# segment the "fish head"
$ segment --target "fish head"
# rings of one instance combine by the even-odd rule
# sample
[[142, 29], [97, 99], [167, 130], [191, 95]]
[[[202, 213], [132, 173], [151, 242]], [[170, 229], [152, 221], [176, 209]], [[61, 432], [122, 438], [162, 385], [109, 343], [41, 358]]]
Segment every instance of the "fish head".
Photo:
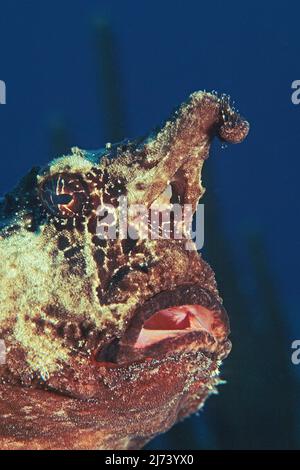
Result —
[[[204, 191], [201, 180], [201, 172], [214, 136], [230, 143], [240, 143], [246, 136], [250, 126], [232, 107], [227, 97], [205, 92], [198, 92], [193, 94], [160, 129], [139, 140], [107, 145], [99, 151], [89, 151], [73, 148], [71, 154], [57, 158], [43, 168], [35, 168], [2, 200], [0, 208], [0, 338], [5, 344], [5, 363], [0, 366], [0, 383], [21, 387], [23, 393], [41, 398], [41, 393], [52, 394], [76, 402], [77, 424], [81, 422], [80, 408], [88, 400], [95, 400], [96, 432], [105, 427], [108, 435], [122, 435], [119, 424], [135, 440], [142, 442], [200, 408], [220, 382], [219, 366], [230, 350], [228, 317], [218, 292], [213, 270], [202, 258], [188, 232]], [[47, 413], [45, 423], [52, 419]], [[65, 424], [70, 421], [66, 413]]]

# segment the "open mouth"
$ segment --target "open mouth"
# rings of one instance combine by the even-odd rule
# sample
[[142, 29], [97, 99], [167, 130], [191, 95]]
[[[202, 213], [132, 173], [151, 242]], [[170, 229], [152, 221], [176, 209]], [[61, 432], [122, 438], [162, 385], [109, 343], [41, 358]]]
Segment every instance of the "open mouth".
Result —
[[99, 350], [97, 356], [97, 361], [109, 366], [124, 364], [144, 359], [154, 359], [164, 356], [168, 356], [189, 351], [200, 351], [206, 354], [225, 357], [229, 352], [231, 343], [227, 340], [229, 333], [229, 323], [226, 311], [214, 294], [197, 285], [184, 285], [170, 291], [161, 292], [138, 308], [125, 333], [120, 339], [116, 339]]
[[212, 316], [210, 311], [200, 305], [183, 305], [160, 310], [157, 312], [145, 322], [137, 339], [133, 346], [136, 349], [143, 349], [168, 338], [179, 336], [191, 331], [205, 331], [213, 334], [211, 326], [212, 320]]

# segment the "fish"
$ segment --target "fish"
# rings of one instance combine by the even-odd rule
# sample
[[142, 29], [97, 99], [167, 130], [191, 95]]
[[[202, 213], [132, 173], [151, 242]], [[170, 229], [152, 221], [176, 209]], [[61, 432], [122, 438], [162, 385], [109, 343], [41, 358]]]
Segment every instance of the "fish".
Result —
[[[156, 436], [202, 408], [207, 398], [216, 392], [220, 382], [220, 366], [231, 350], [229, 319], [218, 291], [213, 270], [200, 254], [197, 244], [189, 235], [193, 219], [205, 190], [201, 178], [203, 165], [208, 156], [212, 140], [217, 136], [222, 142], [238, 144], [248, 135], [249, 124], [234, 108], [228, 95], [198, 91], [190, 95], [161, 127], [142, 138], [107, 144], [98, 151], [87, 151], [74, 147], [69, 154], [56, 158], [44, 167], [34, 167], [0, 202], [0, 332], [1, 348], [0, 379], [0, 449], [139, 449]], [[180, 216], [175, 218], [172, 209], [179, 209]]]

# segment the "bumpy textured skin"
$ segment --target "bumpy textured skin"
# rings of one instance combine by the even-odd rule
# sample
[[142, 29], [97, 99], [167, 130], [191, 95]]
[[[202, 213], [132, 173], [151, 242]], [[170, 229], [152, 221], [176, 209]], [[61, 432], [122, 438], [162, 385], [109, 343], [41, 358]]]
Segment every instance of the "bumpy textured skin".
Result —
[[[178, 420], [198, 410], [220, 381], [219, 366], [230, 350], [228, 319], [217, 290], [213, 271], [195, 250], [186, 250], [185, 240], [101, 240], [96, 236], [97, 208], [102, 202], [117, 205], [118, 195], [126, 195], [130, 204], [156, 204], [170, 183], [180, 203], [191, 203], [194, 209], [204, 190], [201, 184], [201, 170], [214, 135], [227, 142], [238, 143], [247, 135], [249, 126], [231, 107], [227, 97], [199, 91], [191, 95], [159, 131], [142, 140], [111, 145], [96, 153], [73, 149], [73, 154], [56, 159], [43, 169], [34, 168], [12, 192], [6, 195], [0, 206], [0, 337], [6, 344], [6, 361], [0, 368], [0, 449], [123, 449], [140, 448], [155, 435], [168, 429]], [[212, 331], [193, 331], [176, 338], [168, 338], [139, 353], [132, 346], [146, 318], [159, 309], [182, 304], [197, 304], [209, 309], [212, 319]], [[65, 200], [54, 198], [62, 194]]]

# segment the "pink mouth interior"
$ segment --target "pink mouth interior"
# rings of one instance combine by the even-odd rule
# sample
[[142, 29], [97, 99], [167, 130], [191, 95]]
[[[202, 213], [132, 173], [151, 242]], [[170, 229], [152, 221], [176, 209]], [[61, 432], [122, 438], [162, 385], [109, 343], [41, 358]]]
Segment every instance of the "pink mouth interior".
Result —
[[171, 307], [157, 312], [153, 315], [145, 322], [134, 346], [137, 349], [142, 349], [150, 346], [167, 338], [176, 337], [191, 331], [206, 331], [212, 334], [213, 313], [206, 308], [200, 305], [182, 305], [184, 306]]

